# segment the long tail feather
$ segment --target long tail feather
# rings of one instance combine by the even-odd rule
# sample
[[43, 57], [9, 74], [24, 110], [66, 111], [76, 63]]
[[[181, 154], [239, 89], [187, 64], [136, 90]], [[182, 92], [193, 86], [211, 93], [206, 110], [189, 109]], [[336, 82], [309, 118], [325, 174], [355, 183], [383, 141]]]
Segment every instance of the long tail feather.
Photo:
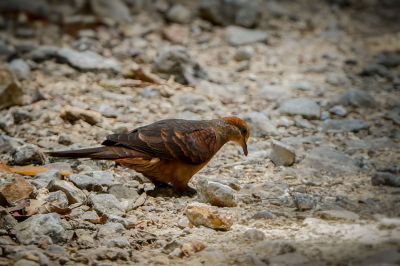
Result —
[[129, 157], [130, 154], [124, 148], [116, 147], [110, 147], [105, 146], [101, 147], [90, 148], [75, 150], [61, 151], [57, 151], [47, 152], [48, 155], [53, 157], [72, 158], [87, 158], [103, 160], [112, 160], [116, 159]]

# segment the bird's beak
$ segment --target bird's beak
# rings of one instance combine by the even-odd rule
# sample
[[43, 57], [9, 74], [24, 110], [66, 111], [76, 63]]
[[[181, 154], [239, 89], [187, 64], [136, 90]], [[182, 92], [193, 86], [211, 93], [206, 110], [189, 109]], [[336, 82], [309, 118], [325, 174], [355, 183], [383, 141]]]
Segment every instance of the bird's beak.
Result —
[[242, 148], [245, 156], [249, 155], [248, 154], [247, 144], [244, 140], [242, 143]]

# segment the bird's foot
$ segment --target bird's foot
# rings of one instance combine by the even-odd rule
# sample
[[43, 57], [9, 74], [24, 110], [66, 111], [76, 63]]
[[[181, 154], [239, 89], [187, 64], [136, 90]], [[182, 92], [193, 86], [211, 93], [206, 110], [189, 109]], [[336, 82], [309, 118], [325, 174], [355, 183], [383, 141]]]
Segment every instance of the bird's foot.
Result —
[[180, 195], [183, 196], [194, 197], [197, 193], [197, 191], [193, 188], [189, 186], [184, 186], [186, 187], [175, 187], [176, 192]]

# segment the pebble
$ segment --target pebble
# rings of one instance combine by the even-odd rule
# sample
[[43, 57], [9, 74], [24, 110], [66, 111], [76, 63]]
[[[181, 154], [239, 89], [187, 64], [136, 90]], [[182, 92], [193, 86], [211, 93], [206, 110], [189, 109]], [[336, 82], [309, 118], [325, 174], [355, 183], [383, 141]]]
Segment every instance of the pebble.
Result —
[[45, 200], [46, 202], [51, 204], [51, 205], [61, 209], [67, 208], [69, 204], [68, 198], [67, 197], [65, 193], [61, 191], [56, 191], [54, 192], [50, 192]]
[[233, 24], [239, 25], [245, 27], [251, 27], [257, 25], [261, 11], [260, 7], [259, 2], [255, 1], [231, 0], [201, 0], [199, 8], [199, 12], [201, 17], [213, 23], [224, 26], [228, 25]]
[[45, 156], [37, 146], [32, 144], [26, 144], [19, 147], [18, 148], [13, 154], [13, 163], [17, 165], [23, 165], [36, 164], [43, 165], [45, 162]]
[[255, 220], [264, 219], [275, 219], [276, 217], [276, 215], [269, 211], [265, 210], [261, 211], [259, 211], [255, 213], [252, 217], [252, 219], [257, 219]]
[[248, 47], [242, 47], [238, 48], [236, 52], [235, 51], [234, 59], [237, 61], [246, 61], [250, 60], [253, 57], [254, 53], [254, 49], [250, 46], [246, 46]]
[[86, 122], [91, 125], [94, 125], [99, 124], [102, 120], [102, 115], [99, 113], [95, 111], [91, 110], [87, 110], [76, 107], [71, 106], [67, 106], [65, 107], [64, 107], [60, 114], [60, 117], [65, 120], [69, 122], [74, 123], [79, 120], [82, 120]]
[[345, 117], [348, 113], [347, 109], [344, 106], [340, 105], [336, 105], [332, 107], [329, 110], [330, 113], [343, 117]]
[[278, 166], [290, 166], [294, 164], [296, 158], [296, 154], [294, 148], [286, 144], [279, 141], [273, 140], [271, 144], [272, 149], [271, 152], [270, 157], [274, 164]]
[[250, 240], [259, 241], [264, 240], [265, 238], [265, 233], [263, 231], [256, 229], [252, 228], [247, 230], [244, 232], [244, 237]]
[[316, 198], [313, 196], [308, 194], [296, 192], [293, 192], [292, 195], [293, 200], [297, 209], [301, 211], [310, 210], [314, 208], [316, 206], [317, 202]]
[[367, 129], [370, 127], [369, 126], [365, 121], [357, 119], [328, 119], [323, 122], [322, 127], [322, 131], [325, 132], [357, 132], [361, 130]]
[[192, 15], [190, 10], [184, 6], [180, 4], [175, 4], [169, 9], [166, 15], [166, 16], [169, 21], [183, 24], [189, 23], [192, 18]]
[[8, 69], [0, 68], [0, 110], [12, 106], [17, 105], [21, 105], [23, 102], [23, 97], [24, 93], [18, 81], [14, 79], [13, 75], [12, 74]]
[[139, 196], [138, 189], [135, 187], [130, 186], [126, 184], [114, 184], [116, 185], [112, 185], [108, 190], [108, 194], [109, 193], [113, 195], [118, 199], [120, 200], [127, 199], [131, 199], [136, 200]]
[[249, 125], [251, 129], [251, 132], [252, 136], [259, 137], [274, 136], [278, 135], [278, 131], [274, 124], [273, 123], [266, 114], [265, 114], [261, 112], [249, 112], [251, 113], [244, 114], [241, 118], [246, 121]]
[[34, 244], [38, 244], [43, 238], [49, 237], [53, 243], [64, 243], [68, 241], [72, 236], [72, 232], [68, 232], [66, 222], [62, 222], [59, 215], [54, 213], [48, 214], [39, 214], [31, 217], [15, 226], [16, 236], [19, 242], [26, 245]]
[[121, 233], [125, 231], [125, 229], [123, 225], [119, 223], [109, 222], [100, 227], [97, 234], [97, 237], [102, 238], [113, 238], [113, 237], [121, 235]]
[[361, 107], [372, 108], [376, 107], [376, 102], [374, 98], [368, 93], [364, 91], [360, 90], [351, 90], [339, 96], [337, 102], [342, 105], [345, 106]]
[[20, 80], [29, 80], [31, 75], [30, 67], [26, 62], [25, 60], [21, 59], [14, 59], [9, 63], [9, 67], [16, 77]]
[[226, 30], [227, 41], [230, 45], [235, 46], [250, 44], [258, 42], [266, 42], [268, 38], [268, 34], [264, 31], [258, 30], [253, 30], [240, 27], [236, 26], [229, 26]]
[[78, 203], [82, 203], [86, 202], [86, 195], [72, 183], [64, 180], [59, 180], [55, 179], [50, 182], [47, 187], [49, 191], [57, 191], [59, 190], [65, 193], [67, 197], [70, 204]]
[[295, 98], [297, 99], [292, 99], [285, 101], [280, 105], [279, 109], [282, 114], [295, 115], [301, 115], [306, 118], [311, 119], [319, 119], [321, 114], [321, 111], [319, 106], [317, 103], [310, 99], [304, 98]]
[[74, 174], [69, 176], [68, 179], [73, 183], [79, 188], [81, 189], [85, 189], [89, 191], [103, 191], [104, 187], [108, 187], [112, 185], [114, 182], [114, 175], [110, 172], [99, 171], [95, 171], [93, 172], [88, 172], [85, 174]]
[[95, 210], [100, 214], [111, 215], [116, 215], [120, 216], [124, 214], [125, 212], [120, 201], [113, 195], [111, 194], [93, 194], [89, 197], [94, 210]]
[[172, 75], [174, 75], [177, 82], [184, 84], [195, 84], [197, 79], [205, 79], [207, 75], [206, 71], [201, 67], [199, 63], [193, 60], [186, 48], [179, 46], [174, 46], [163, 49], [160, 53], [155, 59], [153, 65], [152, 69], [153, 71], [162, 75], [167, 79]]
[[93, 11], [99, 19], [107, 18], [117, 22], [125, 23], [132, 22], [132, 19], [129, 10], [124, 1], [120, 0], [111, 1], [105, 0], [90, 0], [90, 5]]
[[0, 186], [0, 195], [5, 198], [8, 203], [12, 204], [16, 202], [30, 198], [31, 195], [34, 189], [34, 187], [21, 176], [15, 176], [14, 180], [11, 182]]
[[359, 215], [353, 212], [345, 210], [327, 210], [323, 211], [320, 211], [316, 213], [317, 216], [323, 219], [330, 220], [343, 220], [354, 221], [359, 219]]
[[372, 185], [377, 186], [382, 185], [396, 187], [400, 187], [400, 175], [396, 175], [388, 172], [376, 172], [371, 179], [371, 181]]
[[197, 226], [204, 226], [212, 229], [225, 231], [230, 229], [233, 224], [233, 219], [229, 216], [219, 211], [217, 208], [209, 206], [205, 204], [197, 203], [192, 203], [186, 207], [185, 214], [192, 225]]
[[[8, 231], [14, 228], [18, 223], [16, 219], [11, 215], [9, 213], [6, 209], [0, 206], [0, 228]], [[6, 231], [5, 233], [7, 233]]]
[[222, 207], [233, 207], [237, 206], [236, 191], [231, 188], [230, 187], [217, 182], [209, 181], [205, 178], [201, 178], [197, 183], [198, 192], [201, 198], [212, 205]]
[[44, 188], [48, 187], [49, 183], [57, 179], [61, 179], [61, 176], [60, 171], [56, 170], [49, 170], [49, 171], [41, 173], [40, 173], [34, 177], [34, 179], [30, 181], [37, 189]]

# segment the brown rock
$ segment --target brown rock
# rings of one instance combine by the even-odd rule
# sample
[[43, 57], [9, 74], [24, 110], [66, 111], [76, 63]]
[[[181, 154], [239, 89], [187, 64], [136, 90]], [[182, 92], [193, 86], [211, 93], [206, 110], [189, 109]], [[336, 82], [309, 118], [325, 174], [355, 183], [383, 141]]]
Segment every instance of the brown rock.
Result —
[[0, 192], [4, 197], [7, 201], [10, 204], [24, 199], [28, 199], [33, 191], [33, 186], [22, 177], [18, 176], [16, 176], [13, 182], [8, 184], [6, 184], [0, 187]]
[[219, 212], [217, 208], [214, 208], [205, 204], [194, 203], [186, 207], [185, 213], [191, 224], [195, 226], [203, 226], [211, 228], [217, 230], [229, 230], [233, 224], [233, 221], [231, 217]]
[[14, 105], [21, 105], [23, 102], [23, 92], [17, 80], [15, 79], [10, 71], [6, 69], [0, 69], [0, 110]]
[[95, 111], [82, 109], [77, 107], [69, 106], [67, 106], [62, 110], [60, 115], [62, 119], [63, 119], [72, 123], [73, 123], [79, 120], [82, 120], [90, 124], [90, 125], [94, 125], [100, 123], [102, 119], [102, 115], [99, 113]]

